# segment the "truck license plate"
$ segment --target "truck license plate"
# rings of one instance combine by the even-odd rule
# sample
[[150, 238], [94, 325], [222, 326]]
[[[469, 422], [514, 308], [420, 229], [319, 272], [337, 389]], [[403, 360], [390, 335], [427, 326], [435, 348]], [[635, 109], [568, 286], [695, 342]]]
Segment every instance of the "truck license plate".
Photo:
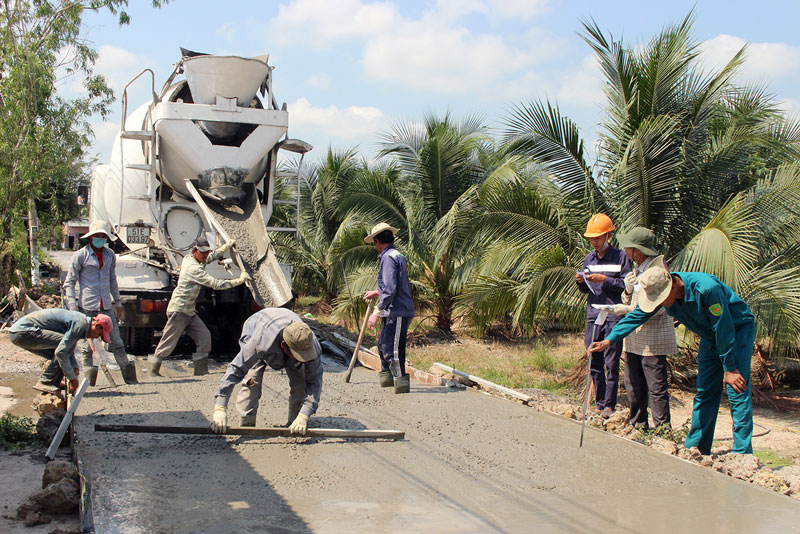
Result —
[[147, 227], [141, 227], [127, 226], [127, 243], [143, 244], [147, 244], [149, 242], [150, 234], [151, 229]]

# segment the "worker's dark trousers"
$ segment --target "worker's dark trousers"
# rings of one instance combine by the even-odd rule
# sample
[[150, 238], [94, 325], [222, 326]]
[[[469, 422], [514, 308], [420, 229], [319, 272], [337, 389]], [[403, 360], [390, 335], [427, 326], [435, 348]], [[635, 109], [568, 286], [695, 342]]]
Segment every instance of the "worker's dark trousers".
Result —
[[641, 425], [648, 429], [648, 400], [652, 413], [654, 426], [670, 423], [670, 413], [666, 356], [643, 356], [627, 352], [625, 352], [625, 368], [624, 379], [626, 391], [630, 405], [630, 411], [629, 424], [634, 425]]
[[[685, 442], [685, 448], [697, 447], [704, 456], [710, 454], [722, 392], [724, 369], [715, 344], [701, 337], [697, 354], [698, 364], [697, 391], [694, 401], [691, 426]], [[729, 384], [726, 389], [733, 422], [733, 442], [732, 453], [752, 454], [752, 444], [753, 418], [751, 385], [750, 381], [751, 363], [755, 333], [755, 323], [735, 329], [735, 366], [747, 383], [745, 392], [737, 393]]]
[[[38, 329], [29, 331], [9, 333], [9, 340], [15, 345], [44, 358], [50, 360], [50, 363], [40, 377], [41, 382], [58, 387], [64, 377], [62, 369], [55, 357], [55, 350], [62, 341], [64, 334], [52, 331]], [[79, 368], [73, 355], [70, 358], [74, 368]]]
[[405, 367], [407, 330], [412, 317], [383, 317], [383, 323], [378, 342], [378, 346], [382, 370], [392, 372], [391, 364], [396, 357], [399, 362], [399, 371], [401, 376], [406, 374]]
[[[596, 409], [601, 410], [607, 407], [615, 410], [619, 386], [619, 373], [620, 359], [623, 345], [621, 341], [612, 345], [603, 352], [595, 352], [591, 354], [590, 372], [596, 394]], [[616, 324], [607, 322], [602, 325], [587, 324], [587, 330], [585, 336], [585, 346], [587, 347], [594, 341], [604, 340]], [[594, 331], [594, 339], [591, 338]]]

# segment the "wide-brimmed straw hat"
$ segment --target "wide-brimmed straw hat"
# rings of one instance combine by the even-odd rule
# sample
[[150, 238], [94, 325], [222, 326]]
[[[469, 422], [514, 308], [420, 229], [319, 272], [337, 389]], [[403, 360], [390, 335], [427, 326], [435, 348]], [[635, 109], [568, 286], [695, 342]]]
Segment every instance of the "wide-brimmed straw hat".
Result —
[[287, 326], [283, 331], [283, 340], [286, 344], [295, 358], [301, 362], [305, 362], [313, 360], [319, 357], [314, 341], [314, 335], [311, 329], [306, 323], [300, 321], [296, 321]]
[[663, 267], [662, 262], [653, 262], [656, 264], [649, 268], [639, 277], [638, 282], [640, 286], [640, 290], [638, 293], [638, 304], [642, 311], [649, 313], [653, 311], [661, 305], [670, 293], [672, 286], [672, 277], [669, 271]]
[[634, 248], [648, 256], [657, 256], [658, 252], [654, 248], [656, 238], [654, 233], [650, 229], [639, 226], [632, 228], [629, 232], [617, 235], [617, 239], [621, 248]]
[[374, 237], [382, 232], [387, 230], [391, 231], [394, 236], [399, 230], [398, 228], [395, 228], [386, 223], [382, 222], [374, 226], [371, 231], [369, 235], [364, 238], [365, 243], [374, 243]]
[[81, 239], [89, 238], [97, 235], [102, 234], [106, 236], [109, 240], [113, 241], [117, 240], [113, 232], [112, 232], [110, 224], [104, 221], [99, 220], [91, 221], [88, 232], [81, 237]]

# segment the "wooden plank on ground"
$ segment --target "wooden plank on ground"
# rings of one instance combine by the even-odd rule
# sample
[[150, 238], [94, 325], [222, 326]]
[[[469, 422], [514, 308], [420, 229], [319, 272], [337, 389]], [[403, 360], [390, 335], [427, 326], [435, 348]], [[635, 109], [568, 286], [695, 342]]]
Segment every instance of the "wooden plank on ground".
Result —
[[[127, 425], [121, 424], [95, 424], [94, 431], [113, 432], [153, 433], [186, 434], [215, 435], [234, 435], [260, 437], [301, 437], [295, 434], [291, 434], [288, 428], [282, 427], [228, 427], [227, 431], [221, 434], [214, 433], [209, 426], [202, 426], [198, 427], [188, 426]], [[360, 430], [321, 428], [308, 428], [305, 437], [326, 437], [370, 439], [384, 439], [399, 440], [404, 439], [404, 432], [396, 430]]]
[[88, 388], [89, 384], [88, 380], [82, 378], [76, 394], [73, 399], [71, 404], [61, 423], [46, 452], [46, 457], [53, 460], [61, 442], [69, 426], [83, 396]]
[[511, 396], [524, 402], [529, 402], [533, 398], [529, 396], [512, 389], [500, 385], [473, 375], [457, 370], [449, 366], [437, 362], [432, 365], [449, 373], [464, 377], [479, 384], [483, 387], [496, 390], [505, 394]]

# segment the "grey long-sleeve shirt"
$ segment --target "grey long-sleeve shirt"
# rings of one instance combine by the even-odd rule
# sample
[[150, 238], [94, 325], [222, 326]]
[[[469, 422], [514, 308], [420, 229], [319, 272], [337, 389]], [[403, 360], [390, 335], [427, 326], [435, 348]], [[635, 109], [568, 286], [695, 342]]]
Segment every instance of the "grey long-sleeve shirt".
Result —
[[[121, 304], [121, 300], [115, 272], [116, 257], [113, 251], [106, 247], [101, 249], [103, 263], [101, 268], [97, 255], [90, 245], [87, 245], [73, 254], [69, 270], [64, 282], [65, 294], [69, 310], [76, 311], [80, 308], [92, 311], [110, 310], [112, 303]], [[76, 299], [76, 283], [79, 284], [79, 292]]]
[[24, 333], [45, 330], [63, 334], [63, 338], [55, 349], [55, 358], [67, 378], [71, 380], [77, 378], [72, 362], [76, 345], [79, 340], [86, 338], [90, 327], [90, 318], [80, 312], [58, 309], [45, 309], [28, 314], [13, 324], [8, 332]]
[[[323, 366], [320, 358], [305, 362], [300, 362], [285, 354], [281, 348], [282, 330], [294, 322], [302, 320], [296, 313], [283, 308], [267, 308], [259, 311], [245, 321], [240, 339], [240, 350], [228, 367], [215, 394], [216, 405], [227, 406], [230, 395], [235, 385], [241, 382], [258, 360], [263, 360], [274, 370], [284, 369], [290, 381], [290, 390], [303, 392], [301, 413], [309, 417], [316, 412], [320, 401], [322, 386]], [[314, 345], [318, 354], [322, 354], [318, 340], [314, 336]], [[297, 383], [303, 383], [305, 388], [294, 387]], [[290, 405], [302, 399], [290, 399]]]

